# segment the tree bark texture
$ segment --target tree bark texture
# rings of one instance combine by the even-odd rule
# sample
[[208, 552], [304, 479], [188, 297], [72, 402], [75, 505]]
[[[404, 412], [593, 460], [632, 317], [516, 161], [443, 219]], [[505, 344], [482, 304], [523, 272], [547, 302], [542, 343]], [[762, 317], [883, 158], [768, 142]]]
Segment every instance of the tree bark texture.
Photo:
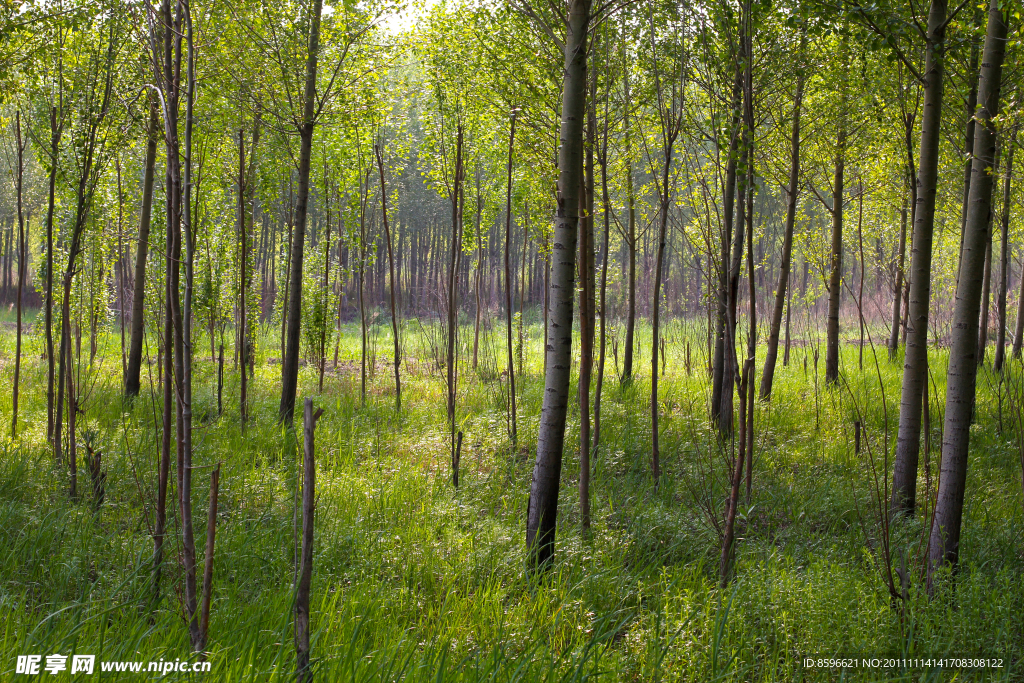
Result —
[[591, 0], [571, 0], [564, 49], [563, 88], [558, 166], [559, 170], [558, 196], [552, 254], [550, 285], [550, 310], [547, 320], [548, 334], [546, 348], [547, 365], [543, 401], [527, 517], [526, 543], [529, 555], [528, 566], [533, 569], [547, 567], [553, 558], [558, 499], [572, 358], [572, 331], [580, 184], [582, 168], [583, 138], [587, 83], [587, 36], [590, 20]]
[[995, 144], [995, 131], [992, 119], [998, 112], [1007, 29], [999, 0], [990, 0], [979, 87], [979, 108], [977, 112], [968, 215], [964, 235], [963, 255], [953, 318], [953, 338], [947, 373], [947, 389], [939, 488], [929, 542], [929, 586], [932, 587], [935, 570], [946, 563], [956, 566], [959, 556], [959, 546], [967, 468], [971, 417], [973, 411], [977, 371], [976, 355], [978, 317], [984, 265], [984, 252], [991, 209]]

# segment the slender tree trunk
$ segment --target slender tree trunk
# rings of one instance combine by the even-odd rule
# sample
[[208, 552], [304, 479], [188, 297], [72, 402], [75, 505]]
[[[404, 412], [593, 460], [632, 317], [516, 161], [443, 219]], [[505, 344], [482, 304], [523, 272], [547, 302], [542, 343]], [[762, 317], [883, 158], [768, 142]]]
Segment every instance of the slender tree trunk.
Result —
[[[633, 179], [630, 118], [629, 114], [632, 103], [630, 94], [629, 69], [623, 68], [624, 96], [624, 121], [623, 125], [625, 148], [625, 174], [627, 205], [627, 217], [628, 223], [626, 244], [628, 256], [627, 313], [623, 372], [620, 380], [625, 383], [632, 381], [636, 312], [636, 255], [637, 248], [635, 194]], [[623, 52], [624, 61], [626, 56], [625, 45]]]
[[[652, 426], [652, 475], [657, 485], [661, 473], [659, 433], [659, 400], [658, 396], [661, 293], [667, 235], [668, 214], [670, 199], [671, 164], [674, 145], [680, 129], [680, 122], [675, 111], [676, 90], [672, 87], [669, 102], [665, 102], [657, 61], [654, 61], [654, 71], [663, 155], [660, 183], [657, 187], [660, 202], [659, 215], [658, 243], [654, 273], [653, 293], [651, 302], [652, 310], [651, 382], [650, 411]], [[651, 46], [655, 49], [654, 25], [651, 19]]]
[[318, 394], [322, 394], [327, 361], [328, 347], [327, 337], [329, 326], [328, 312], [331, 289], [330, 277], [331, 241], [331, 217], [329, 171], [325, 162], [324, 175], [325, 229], [326, 233], [323, 243], [324, 265], [322, 286], [323, 318], [320, 333], [319, 345], [320, 349], [319, 360]]
[[[180, 351], [180, 366], [179, 409], [182, 461], [180, 496], [183, 556], [185, 575], [185, 597], [191, 643], [194, 651], [202, 651], [203, 638], [200, 628], [197, 576], [197, 559], [192, 511], [192, 465], [193, 457], [192, 434], [192, 363], [193, 359], [192, 304], [194, 293], [194, 234], [191, 215], [193, 106], [195, 87], [195, 58], [191, 12], [191, 7], [182, 1], [178, 11], [184, 15], [187, 46], [186, 67], [187, 79], [184, 148], [184, 159], [180, 166], [175, 154], [174, 160], [175, 169], [180, 175], [179, 185], [182, 199], [179, 215], [184, 238], [185, 254], [184, 262], [185, 286], [176, 332], [180, 339], [176, 339], [176, 351]], [[180, 257], [181, 250], [179, 235], [175, 252]]]
[[672, 142], [666, 142], [664, 164], [662, 178], [658, 240], [654, 278], [652, 305], [651, 389], [650, 402], [650, 412], [652, 424], [652, 455], [651, 464], [653, 477], [656, 483], [660, 478], [659, 408], [658, 389], [659, 371], [660, 311], [660, 301], [663, 265], [665, 260], [669, 199], [669, 182], [672, 148]]
[[[88, 220], [96, 187], [101, 171], [98, 158], [103, 144], [100, 128], [107, 113], [111, 96], [115, 37], [110, 33], [107, 46], [102, 101], [98, 104], [94, 98], [87, 103], [93, 113], [89, 121], [83, 126], [82, 137], [75, 149], [76, 159], [80, 174], [76, 188], [74, 218], [70, 231], [67, 262], [63, 276], [63, 290], [61, 318], [61, 349], [58, 364], [58, 389], [54, 431], [54, 446], [57, 463], [62, 460], [62, 418], [66, 384], [68, 416], [68, 463], [70, 475], [70, 497], [77, 499], [77, 449], [75, 428], [78, 408], [73, 383], [71, 333], [71, 295], [77, 258], [82, 249], [82, 235]], [[100, 83], [100, 68], [98, 63], [93, 71], [92, 94], [96, 96]]]
[[545, 257], [544, 288], [543, 306], [544, 310], [543, 314], [544, 326], [544, 373], [546, 378], [548, 367], [548, 356], [547, 351], [549, 339], [549, 327], [547, 322], [550, 314], [550, 283], [552, 255], [553, 245], [549, 237]]
[[[450, 257], [447, 278], [448, 305], [447, 314], [447, 348], [446, 361], [447, 383], [447, 413], [450, 430], [450, 452], [454, 486], [458, 488], [458, 450], [456, 442], [457, 347], [458, 325], [458, 271], [461, 242], [461, 225], [460, 204], [462, 183], [464, 171], [463, 160], [464, 131], [460, 123], [457, 128], [456, 157], [451, 197], [452, 205], [452, 227]], [[509, 363], [510, 377], [512, 369], [510, 348]], [[511, 171], [509, 177], [511, 183]]]
[[1024, 347], [1024, 269], [1019, 275], [1020, 283], [1020, 287], [1018, 295], [1018, 306], [1012, 350], [1012, 358], [1021, 358], [1022, 345]]
[[[723, 589], [729, 583], [736, 514], [739, 498], [739, 492], [742, 480], [745, 457], [742, 450], [733, 462], [733, 469], [731, 479], [731, 491], [726, 503], [726, 511], [725, 530], [722, 542], [719, 571], [720, 575], [720, 585]], [[742, 404], [746, 406], [746, 398], [748, 391], [753, 389], [747, 379], [753, 377], [752, 370], [752, 360], [748, 359], [744, 365], [739, 384], [739, 392]], [[745, 433], [746, 427], [745, 419], [747, 411], [741, 410], [740, 422], [741, 444], [745, 445], [746, 441]]]
[[220, 464], [219, 462], [211, 474], [211, 482], [207, 522], [207, 531], [204, 558], [204, 567], [202, 601], [200, 621], [200, 633], [201, 639], [197, 652], [205, 649], [208, 637], [209, 618], [212, 594], [213, 568], [219, 488]]
[[753, 236], [754, 232], [753, 218], [754, 214], [755, 174], [755, 162], [753, 131], [755, 127], [753, 104], [753, 31], [751, 11], [751, 0], [746, 0], [744, 11], [745, 17], [745, 52], [748, 57], [745, 72], [745, 110], [746, 128], [749, 133], [748, 149], [746, 210], [746, 232], [747, 246], [746, 251], [749, 310], [746, 378], [745, 378], [746, 390], [741, 397], [745, 399], [740, 405], [742, 411], [746, 412], [743, 434], [746, 457], [746, 499], [749, 503], [751, 497], [754, 436], [754, 380], [756, 368], [757, 322]]
[[480, 184], [481, 176], [480, 168], [478, 163], [475, 174], [476, 190], [476, 211], [475, 230], [477, 246], [477, 255], [475, 273], [475, 310], [474, 333], [472, 366], [475, 371], [477, 367], [481, 318], [481, 302], [483, 271], [483, 261], [484, 257], [481, 225], [483, 201]]
[[282, 245], [282, 251], [287, 251], [287, 257], [283, 253], [281, 258], [285, 258], [284, 288], [281, 305], [281, 337], [280, 341], [281, 359], [283, 366], [287, 343], [288, 315], [292, 260], [291, 255], [291, 248], [294, 231], [294, 212], [292, 186], [292, 180], [289, 176], [288, 211], [288, 238]]
[[[170, 274], [172, 269], [172, 254], [169, 248], [173, 241], [171, 230], [171, 212], [168, 210], [166, 218], [165, 243], [168, 247], [164, 249], [165, 260], [164, 307], [163, 335], [161, 341], [162, 351], [161, 383], [162, 393], [162, 422], [160, 462], [159, 466], [156, 517], [154, 529], [153, 584], [153, 605], [156, 606], [159, 600], [162, 569], [164, 536], [166, 532], [166, 504], [170, 463], [170, 452], [172, 421], [172, 400], [173, 394], [170, 380], [173, 370], [173, 351], [171, 343], [173, 336], [173, 324], [170, 304], [171, 292]], [[169, 170], [166, 174], [165, 188], [168, 194], [168, 207], [175, 206]]]
[[[728, 438], [733, 432], [733, 407], [735, 375], [740, 369], [735, 348], [738, 310], [739, 284], [742, 272], [746, 222], [746, 194], [748, 190], [748, 167], [752, 162], [752, 130], [747, 126], [746, 117], [750, 93], [745, 86], [747, 56], [743, 52], [738, 61], [737, 84], [743, 98], [742, 119], [739, 123], [740, 155], [737, 170], [737, 185], [732, 240], [730, 248], [728, 272], [725, 342], [725, 351], [722, 376], [722, 384], [718, 431], [722, 439]], [[745, 24], [741, 23], [740, 34], [740, 43], [744, 52], [747, 44]]]
[[898, 351], [899, 341], [899, 333], [901, 317], [901, 308], [905, 263], [908, 209], [905, 197], [901, 211], [901, 221], [898, 251], [898, 260], [893, 299], [890, 335], [888, 342], [888, 351], [890, 360], [894, 360]]
[[790, 359], [791, 337], [791, 315], [792, 295], [793, 287], [788, 287], [785, 321], [785, 338], [784, 347], [783, 366], [788, 367]]
[[296, 586], [295, 617], [295, 633], [294, 637], [297, 655], [297, 682], [302, 683], [312, 680], [312, 672], [310, 666], [310, 593], [313, 563], [314, 522], [316, 494], [315, 487], [315, 424], [323, 412], [322, 407], [314, 412], [312, 399], [306, 398], [304, 402], [304, 447], [302, 501], [302, 534], [299, 576]]
[[11, 257], [10, 253], [11, 249], [12, 233], [13, 228], [9, 229], [0, 229], [0, 261], [0, 272], [2, 272], [2, 288], [3, 303], [7, 303], [9, 296], [10, 283], [9, 279], [11, 264]]
[[246, 187], [244, 130], [240, 128], [238, 132], [239, 147], [238, 186], [238, 224], [239, 246], [239, 316], [238, 345], [242, 370], [240, 374], [240, 416], [243, 432], [247, 423], [248, 409], [246, 360], [247, 342], [246, 299], [247, 238], [246, 215]]
[[291, 251], [291, 281], [288, 306], [289, 312], [286, 347], [282, 362], [282, 392], [279, 412], [281, 421], [288, 426], [292, 425], [298, 378], [300, 345], [303, 261], [303, 255], [307, 215], [312, 142], [315, 124], [317, 62], [319, 51], [319, 40], [322, 0], [313, 0], [307, 57], [302, 121], [299, 127], [300, 145], [295, 225]]
[[1003, 211], [1001, 216], [1000, 271], [999, 288], [997, 293], [998, 301], [998, 323], [995, 355], [993, 367], [996, 372], [1002, 372], [1005, 358], [1006, 328], [1007, 320], [1006, 311], [1008, 282], [1009, 250], [1008, 240], [1009, 234], [1009, 220], [1011, 209], [1011, 186], [1013, 161], [1016, 138], [1015, 134], [1007, 141], [1008, 145], [1003, 196]]
[[127, 356], [125, 332], [125, 300], [126, 290], [125, 281], [127, 262], [127, 256], [124, 245], [124, 228], [123, 221], [124, 195], [120, 159], [116, 158], [118, 210], [117, 226], [118, 236], [118, 245], [116, 302], [118, 309], [118, 315], [120, 326], [120, 350], [122, 377], [122, 383], [127, 373]]
[[953, 324], [954, 336], [949, 358], [940, 479], [929, 544], [929, 588], [933, 587], [934, 572], [944, 563], [957, 564], [968, 459], [971, 416], [973, 412], [977, 370], [976, 353], [978, 316], [982, 283], [983, 255], [992, 197], [995, 138], [993, 119], [999, 112], [1000, 88], [1007, 33], [1007, 27], [999, 0], [991, 0], [979, 86], [979, 108], [976, 114], [976, 126], [968, 216], [964, 236], [963, 258], [957, 290]]
[[388, 255], [389, 273], [390, 303], [393, 333], [394, 351], [394, 357], [393, 361], [394, 369], [396, 396], [396, 412], [401, 413], [401, 393], [400, 370], [401, 357], [399, 331], [399, 325], [396, 300], [397, 292], [397, 285], [390, 227], [389, 226], [382, 152], [378, 144], [375, 149], [380, 178], [382, 209], [382, 216]]
[[18, 244], [16, 310], [16, 344], [14, 376], [12, 398], [11, 439], [17, 438], [19, 390], [21, 363], [22, 335], [23, 292], [28, 255], [26, 240], [25, 221], [23, 207], [23, 187], [24, 153], [26, 142], [22, 139], [20, 110], [16, 113], [15, 134], [15, 139], [17, 151], [17, 166], [15, 171], [16, 198], [18, 226]]
[[[826, 330], [826, 358], [825, 379], [827, 384], [834, 385], [838, 383], [840, 346], [839, 342], [840, 310], [843, 263], [843, 212], [846, 135], [846, 122], [842, 119], [838, 133], [835, 163], [833, 203], [832, 212], [832, 228], [828, 290], [828, 306]], [[841, 108], [845, 111], [845, 96]]]
[[[910, 189], [911, 215], [910, 213], [911, 225], [917, 226], [917, 218], [919, 189], [917, 181], [918, 173], [913, 150], [913, 139], [916, 115], [916, 111], [904, 115], [904, 141], [906, 150], [908, 182]], [[910, 315], [910, 307], [909, 302], [914, 270], [912, 265], [910, 275], [906, 279], [902, 293], [903, 301], [903, 315], [901, 325], [902, 344], [906, 345], [908, 334], [908, 322]], [[910, 248], [912, 253], [914, 248], [914, 232], [911, 236]]]
[[53, 290], [54, 286], [53, 269], [53, 236], [56, 176], [58, 171], [58, 157], [62, 126], [57, 125], [57, 109], [51, 106], [50, 113], [51, 140], [49, 157], [50, 167], [48, 182], [48, 198], [46, 224], [46, 256], [44, 316], [44, 328], [47, 365], [47, 438], [52, 444], [56, 461], [60, 462], [61, 446], [58, 439], [54, 439], [55, 360], [53, 333]]
[[[732, 257], [731, 243], [733, 239], [733, 225], [737, 170], [742, 131], [741, 122], [742, 88], [742, 64], [737, 63], [733, 89], [732, 118], [730, 126], [730, 140], [725, 172], [725, 183], [723, 188], [722, 209], [723, 227], [720, 237], [721, 250], [719, 268], [718, 310], [712, 367], [711, 419], [718, 422], [721, 434], [723, 397], [725, 390], [725, 380], [730, 354], [725, 351], [728, 319], [730, 270]], [[731, 415], [729, 421], [731, 432]], [[729, 391], [733, 388], [730, 382]]]
[[580, 411], [580, 474], [579, 487], [581, 528], [584, 534], [589, 534], [591, 525], [590, 493], [591, 457], [591, 413], [590, 392], [593, 370], [593, 356], [595, 313], [594, 308], [593, 274], [594, 270], [593, 227], [594, 158], [593, 150], [596, 139], [596, 117], [594, 109], [594, 95], [597, 82], [591, 77], [587, 107], [586, 142], [583, 152], [583, 169], [580, 192], [580, 218], [578, 222], [579, 275], [580, 283], [580, 344], [581, 352], [578, 385], [578, 399]]
[[572, 358], [572, 329], [580, 182], [582, 169], [583, 139], [587, 85], [587, 34], [590, 21], [591, 0], [570, 0], [564, 51], [563, 90], [558, 158], [559, 174], [556, 221], [553, 241], [550, 291], [551, 307], [547, 321], [547, 331], [545, 388], [538, 436], [536, 461], [533, 473], [527, 515], [527, 545], [530, 569], [540, 569], [549, 566], [553, 557], [559, 489]]
[[364, 186], [364, 195], [361, 199], [359, 249], [358, 284], [358, 298], [360, 317], [361, 347], [360, 359], [361, 367], [361, 405], [366, 406], [367, 362], [367, 334], [365, 296], [366, 233], [366, 204], [369, 200], [369, 190], [368, 185], [369, 173], [368, 169]]
[[857, 298], [859, 329], [858, 360], [858, 369], [863, 372], [863, 363], [865, 327], [865, 321], [863, 309], [863, 300], [865, 269], [863, 238], [863, 207], [864, 193], [863, 180], [860, 178], [858, 192], [858, 222], [857, 227], [860, 271], [858, 297]]
[[517, 327], [517, 348], [518, 376], [522, 377], [524, 373], [524, 313], [526, 278], [526, 259], [529, 248], [529, 205], [527, 201], [524, 208], [524, 222], [523, 239], [519, 277], [520, 281], [519, 288], [519, 317]]
[[[768, 341], [760, 389], [760, 400], [770, 400], [778, 351], [779, 336], [782, 323], [783, 312], [789, 292], [789, 277], [792, 259], [792, 246], [800, 179], [800, 120], [804, 86], [804, 73], [802, 69], [798, 71], [796, 89], [793, 106], [789, 186], [787, 194], [787, 208], [778, 284], [775, 295], [775, 302], [770, 324]], [[803, 54], [806, 39], [802, 34], [800, 54]], [[787, 317], [787, 340], [788, 338], [788, 315]]]
[[963, 256], [964, 231], [966, 226], [968, 211], [969, 192], [972, 174], [972, 155], [974, 146], [975, 130], [975, 114], [978, 106], [979, 58], [979, 41], [977, 35], [977, 30], [983, 17], [983, 6], [976, 4], [973, 19], [970, 56], [967, 77], [971, 84], [965, 108], [965, 117], [966, 121], [965, 134], [962, 205], [960, 227], [959, 258], [957, 262], [957, 285], [960, 277], [959, 269]]
[[125, 392], [129, 397], [138, 395], [141, 385], [140, 379], [145, 327], [145, 287], [155, 171], [157, 141], [159, 132], [159, 123], [156, 97], [151, 95], [142, 195], [138, 240], [136, 249], [130, 337], [125, 384]]
[[[992, 237], [991, 227], [992, 217], [990, 212], [989, 219], [989, 225], [986, 231], [988, 237], [985, 248], [985, 257], [980, 320], [978, 332], [979, 336], [978, 343], [977, 362], [979, 366], [984, 365], [988, 339], [989, 317], [991, 294], [992, 248]], [[996, 156], [998, 160], [999, 152], [997, 146]], [[998, 167], [994, 170], [998, 175]]]
[[516, 111], [512, 111], [508, 149], [506, 214], [504, 262], [505, 279], [506, 309], [507, 371], [509, 384], [508, 413], [510, 436], [514, 448], [517, 443], [517, 429], [515, 371], [513, 359], [512, 321], [513, 315], [512, 292], [513, 285], [510, 260], [511, 243], [512, 197], [513, 150], [516, 122]]
[[608, 98], [605, 103], [602, 144], [600, 158], [601, 168], [602, 210], [604, 227], [601, 251], [602, 258], [601, 271], [599, 315], [601, 320], [597, 380], [594, 399], [593, 416], [593, 438], [592, 451], [596, 452], [600, 441], [600, 413], [606, 354], [606, 298], [608, 265], [609, 259], [610, 207], [607, 178], [608, 124]]

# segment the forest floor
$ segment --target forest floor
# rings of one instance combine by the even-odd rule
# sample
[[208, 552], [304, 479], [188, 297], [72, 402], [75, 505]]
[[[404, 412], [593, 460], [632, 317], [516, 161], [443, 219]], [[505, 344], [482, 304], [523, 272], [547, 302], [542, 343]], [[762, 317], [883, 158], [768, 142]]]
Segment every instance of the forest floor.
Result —
[[[674, 320], [667, 326], [667, 372], [661, 383], [663, 479], [656, 488], [650, 474], [649, 329], [641, 329], [635, 382], [620, 387], [610, 341], [601, 415], [601, 445], [592, 460], [593, 529], [581, 535], [578, 499], [578, 409], [569, 408], [555, 564], [542, 579], [524, 576], [525, 517], [543, 386], [540, 326], [529, 326], [524, 378], [519, 378], [519, 449], [510, 448], [504, 402], [503, 328], [495, 328], [482, 340], [478, 368], [471, 369], [472, 327], [462, 328], [457, 423], [465, 434], [459, 490], [452, 488], [442, 372], [434, 367], [430, 327], [407, 320], [402, 414], [395, 414], [388, 328], [379, 323], [370, 339], [376, 359], [364, 406], [360, 403], [358, 326], [344, 325], [337, 372], [329, 368], [320, 395], [314, 366], [303, 367], [299, 391], [327, 411], [317, 424], [317, 517], [311, 607], [313, 661], [318, 681], [641, 681], [1024, 680], [1024, 528], [1020, 444], [1013, 391], [987, 368], [980, 374], [958, 575], [941, 577], [932, 600], [922, 587], [923, 521], [898, 521], [887, 533], [877, 513], [895, 436], [902, 365], [866, 347], [861, 371], [856, 344], [843, 348], [843, 384], [828, 390], [815, 370], [812, 345], [795, 347], [788, 368], [779, 364], [772, 402], [756, 405], [756, 442], [751, 496], [740, 503], [734, 579], [724, 591], [718, 583], [719, 530], [726, 484], [726, 456], [707, 426], [708, 388], [703, 330]], [[15, 674], [18, 655], [95, 654], [98, 680], [284, 681], [294, 679], [293, 617], [298, 459], [293, 436], [278, 424], [279, 329], [263, 330], [246, 431], [239, 426], [237, 373], [226, 358], [223, 413], [217, 415], [216, 368], [207, 355], [196, 360], [194, 505], [198, 548], [204, 547], [209, 472], [222, 462], [207, 674], [100, 673], [100, 662], [191, 659], [183, 616], [178, 515], [159, 608], [148, 610], [160, 397], [150, 392], [157, 368], [143, 366], [143, 394], [130, 405], [122, 402], [119, 329], [103, 334], [90, 369], [88, 339], [82, 339], [80, 443], [89, 438], [107, 470], [105, 503], [94, 513], [87, 470], [79, 465], [80, 501], [69, 502], [67, 473], [55, 465], [46, 441], [45, 364], [39, 335], [25, 341], [18, 440], [10, 440], [11, 392], [0, 394], [0, 607], [3, 623], [0, 680], [37, 680]], [[919, 491], [934, 493], [937, 482], [946, 351], [934, 350], [931, 361], [929, 452], [923, 454]], [[12, 386], [14, 335], [0, 331], [0, 383]], [[911, 575], [905, 599], [892, 599], [886, 555]], [[807, 658], [852, 658], [855, 665], [844, 670], [807, 664]], [[987, 658], [994, 668], [951, 667], [953, 658]], [[854, 453], [854, 420], [866, 425], [861, 453]], [[58, 680], [94, 680], [69, 669]], [[209, 353], [209, 339], [199, 338], [195, 353]]]

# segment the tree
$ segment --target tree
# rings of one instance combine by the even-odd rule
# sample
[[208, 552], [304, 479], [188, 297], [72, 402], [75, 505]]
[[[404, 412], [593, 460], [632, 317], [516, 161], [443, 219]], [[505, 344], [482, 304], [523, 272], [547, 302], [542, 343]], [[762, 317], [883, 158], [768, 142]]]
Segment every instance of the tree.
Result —
[[653, 12], [650, 16], [651, 30], [652, 68], [654, 80], [662, 157], [657, 165], [649, 149], [647, 154], [652, 173], [655, 178], [659, 205], [658, 243], [654, 276], [652, 312], [651, 388], [650, 407], [652, 426], [652, 474], [656, 482], [660, 475], [658, 376], [661, 283], [664, 264], [671, 188], [673, 149], [683, 126], [683, 95], [678, 85], [683, 79], [683, 57], [672, 55], [674, 68], [668, 72], [669, 92], [664, 93], [662, 73], [659, 66]]
[[291, 264], [290, 297], [288, 302], [289, 316], [285, 344], [282, 354], [282, 390], [279, 412], [280, 420], [290, 427], [292, 423], [297, 390], [300, 344], [302, 296], [303, 255], [308, 207], [312, 142], [316, 120], [322, 109], [323, 101], [318, 102], [316, 87], [322, 5], [322, 0], [313, 0], [309, 16], [308, 43], [301, 117], [296, 117], [295, 123], [300, 139], [300, 146], [298, 162], [298, 184], [295, 214], [295, 224], [290, 253]]
[[159, 133], [158, 102], [155, 94], [150, 94], [148, 98], [149, 119], [147, 129], [147, 139], [142, 197], [135, 261], [133, 295], [132, 299], [130, 340], [124, 384], [126, 396], [137, 396], [141, 387], [140, 379], [145, 327], [145, 289], [155, 170], [157, 141]]
[[921, 79], [924, 95], [913, 236], [912, 241], [909, 304], [907, 312], [908, 326], [901, 399], [900, 418], [893, 478], [892, 510], [913, 514], [916, 503], [916, 488], [920, 439], [922, 400], [927, 369], [927, 340], [931, 282], [932, 247], [939, 158], [939, 139], [943, 95], [945, 30], [947, 23], [947, 0], [933, 0], [929, 9], [925, 69]]
[[997, 372], [1002, 372], [1005, 359], [1005, 337], [1007, 321], [1006, 315], [1009, 259], [1009, 227], [1011, 208], [1011, 187], [1014, 152], [1016, 141], [1016, 130], [1007, 142], [1007, 156], [1003, 185], [1003, 209], [1001, 217], [1000, 261], [998, 297], [998, 323], [995, 356], [992, 368]]
[[573, 304], [575, 285], [576, 249], [583, 150], [583, 124], [585, 120], [587, 79], [587, 37], [591, 15], [591, 0], [569, 0], [566, 38], [564, 42], [564, 67], [558, 164], [559, 172], [555, 235], [553, 240], [550, 292], [551, 307], [546, 322], [548, 330], [546, 357], [545, 387], [527, 517], [526, 543], [529, 554], [529, 568], [539, 569], [550, 565], [553, 555], [571, 364]]
[[513, 110], [510, 119], [510, 125], [508, 143], [507, 178], [504, 264], [506, 304], [506, 331], [507, 371], [509, 383], [509, 397], [508, 402], [509, 412], [510, 435], [513, 446], [517, 444], [516, 396], [515, 375], [515, 369], [513, 361], [513, 350], [512, 331], [513, 327], [512, 280], [512, 274], [510, 262], [512, 210], [513, 172], [513, 156], [517, 111]]
[[[800, 171], [800, 118], [805, 79], [804, 70], [798, 65], [797, 77], [793, 102], [789, 183], [787, 190], [786, 216], [783, 237], [783, 244], [779, 269], [779, 277], [769, 331], [768, 340], [760, 389], [760, 400], [770, 399], [778, 351], [778, 346], [783, 314], [789, 289], [789, 276], [791, 267], [793, 236], [798, 198]], [[802, 30], [798, 52], [799, 58], [803, 56], [806, 43], [806, 33]]]
[[77, 498], [77, 453], [76, 422], [78, 411], [73, 374], [74, 352], [71, 341], [71, 292], [77, 269], [77, 258], [83, 249], [83, 236], [93, 204], [93, 200], [105, 158], [106, 131], [104, 121], [109, 111], [112, 95], [117, 41], [118, 37], [112, 24], [100, 24], [106, 28], [106, 41], [89, 45], [90, 36], [81, 36], [77, 47], [86, 54], [77, 77], [82, 79], [75, 91], [77, 118], [71, 131], [73, 155], [78, 176], [75, 191], [74, 218], [69, 230], [67, 261], [62, 278], [60, 346], [57, 377], [58, 384], [55, 417], [54, 442], [56, 460], [60, 462], [63, 456], [62, 442], [63, 418], [66, 391], [68, 422], [68, 442], [67, 463], [70, 473], [70, 496]]
[[947, 373], [946, 408], [944, 422], [941, 467], [937, 499], [930, 533], [928, 567], [929, 587], [934, 588], [934, 573], [946, 562], [956, 567], [959, 557], [959, 545], [968, 459], [971, 420], [976, 387], [978, 326], [985, 246], [988, 237], [995, 159], [996, 130], [993, 119], [999, 111], [1001, 82], [1007, 32], [1007, 26], [1000, 0], [990, 0], [978, 93], [979, 108], [975, 115], [975, 136], [968, 213], [963, 242], [963, 254], [953, 319], [953, 338]]
[[396, 412], [401, 412], [401, 394], [400, 367], [401, 359], [398, 316], [396, 302], [396, 293], [397, 285], [393, 252], [391, 232], [388, 219], [387, 200], [387, 191], [385, 182], [383, 158], [380, 144], [375, 144], [375, 152], [380, 178], [380, 182], [382, 209], [382, 217], [387, 250], [390, 278], [389, 282], [391, 315], [393, 332], [394, 354], [393, 364], [394, 369], [396, 396]]
[[11, 438], [17, 438], [19, 389], [22, 351], [22, 319], [23, 295], [28, 255], [25, 226], [24, 205], [24, 157], [27, 141], [22, 135], [21, 118], [21, 110], [16, 113], [15, 127], [16, 163], [14, 173], [18, 222], [16, 318], [16, 343], [14, 376], [12, 396]]
[[[846, 114], [847, 100], [845, 84], [841, 84], [839, 117], [840, 117], [835, 150], [835, 164], [832, 197], [832, 202], [829, 208], [832, 220], [831, 243], [828, 271], [828, 304], [826, 324], [826, 341], [825, 380], [827, 384], [837, 384], [839, 375], [839, 345], [840, 309], [843, 266], [843, 228], [845, 160], [847, 141], [847, 129]], [[840, 59], [845, 58], [845, 48], [841, 53]]]

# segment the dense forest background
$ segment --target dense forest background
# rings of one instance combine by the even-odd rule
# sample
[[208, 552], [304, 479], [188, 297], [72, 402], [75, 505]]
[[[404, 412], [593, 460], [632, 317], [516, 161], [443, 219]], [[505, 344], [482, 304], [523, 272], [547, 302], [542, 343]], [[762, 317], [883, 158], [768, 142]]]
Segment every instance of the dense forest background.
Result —
[[891, 656], [903, 663], [844, 675], [883, 680], [1014, 679], [1021, 674], [1024, 547], [1024, 194], [1014, 172], [1022, 112], [1021, 7], [1015, 2], [748, 0], [354, 2], [52, 0], [7, 3], [0, 12], [0, 373], [6, 385], [0, 472], [0, 597], [6, 614], [4, 675], [23, 665], [14, 655], [87, 650], [106, 660], [210, 659], [217, 679], [438, 680], [796, 680], [831, 680], [840, 669], [805, 665], [807, 657]]

